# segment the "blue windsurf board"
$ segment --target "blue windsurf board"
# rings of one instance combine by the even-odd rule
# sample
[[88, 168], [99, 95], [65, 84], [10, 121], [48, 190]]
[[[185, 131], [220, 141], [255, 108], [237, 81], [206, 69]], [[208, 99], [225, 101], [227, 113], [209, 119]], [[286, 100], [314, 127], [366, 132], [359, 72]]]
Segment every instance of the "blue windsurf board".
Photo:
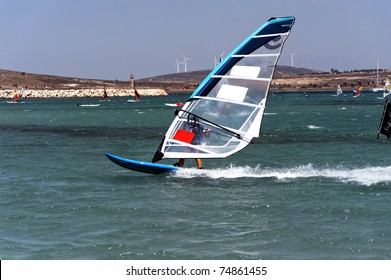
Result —
[[175, 171], [180, 169], [180, 168], [170, 165], [159, 164], [148, 162], [129, 159], [106, 153], [107, 158], [109, 159], [116, 164], [122, 167], [132, 170], [145, 173], [154, 174], [160, 174]]

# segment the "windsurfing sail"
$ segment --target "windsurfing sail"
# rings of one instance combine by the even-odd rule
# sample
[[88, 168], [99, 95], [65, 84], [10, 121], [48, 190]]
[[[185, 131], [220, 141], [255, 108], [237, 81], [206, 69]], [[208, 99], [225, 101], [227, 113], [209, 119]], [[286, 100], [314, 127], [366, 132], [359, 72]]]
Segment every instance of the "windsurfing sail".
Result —
[[131, 73], [130, 78], [130, 86], [131, 90], [134, 90], [135, 100], [138, 101], [139, 101], [141, 97], [139, 93], [136, 88], [134, 80], [134, 75], [135, 74]]
[[136, 83], [134, 81], [134, 75], [132, 75], [134, 74], [130, 75], [130, 84], [132, 85], [134, 92], [134, 98], [137, 100], [135, 101], [140, 101], [141, 96], [140, 95], [137, 90], [136, 85]]
[[386, 78], [384, 88], [383, 98], [387, 97], [391, 92], [391, 86], [390, 79], [388, 78]]
[[21, 87], [19, 91], [18, 99], [19, 103], [23, 98], [24, 87]]
[[103, 96], [104, 100], [107, 100], [108, 99], [108, 95], [106, 90], [106, 86], [104, 84], [104, 91]]
[[343, 93], [342, 89], [340, 85], [338, 85], [336, 92], [337, 95], [339, 95]]
[[254, 138], [259, 137], [260, 128], [270, 86], [277, 62], [280, 56], [284, 44], [290, 33], [295, 20], [295, 17], [282, 17], [278, 18], [272, 18], [260, 27], [229, 54], [205, 79], [197, 88], [181, 109], [176, 110], [176, 116], [153, 158], [152, 163], [165, 158], [223, 158], [238, 152], [252, 142]]
[[134, 89], [135, 97], [136, 101], [139, 101], [141, 96], [140, 95], [137, 90], [135, 86]]
[[386, 99], [383, 112], [379, 128], [379, 131], [377, 135], [377, 138], [379, 138], [379, 134], [383, 134], [387, 136], [387, 138], [390, 138], [391, 136], [391, 104]]

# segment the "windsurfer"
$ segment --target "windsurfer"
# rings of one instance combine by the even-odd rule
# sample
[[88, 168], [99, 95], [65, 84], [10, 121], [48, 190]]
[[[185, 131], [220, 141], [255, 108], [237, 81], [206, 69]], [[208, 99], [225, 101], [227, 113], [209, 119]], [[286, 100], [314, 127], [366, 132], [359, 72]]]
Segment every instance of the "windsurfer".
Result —
[[357, 91], [355, 88], [353, 91], [353, 96], [356, 97], [360, 96], [361, 93], [363, 89], [363, 86], [361, 82], [360, 82]]
[[[210, 129], [205, 129], [205, 127], [200, 124], [198, 120], [195, 117], [193, 121], [191, 124], [191, 130], [195, 135], [191, 142], [192, 145], [201, 145], [203, 141], [204, 136], [209, 137], [210, 133]], [[180, 158], [178, 162], [173, 165], [176, 166], [183, 167], [185, 163], [185, 159], [184, 158]], [[202, 160], [199, 158], [195, 158], [197, 169], [202, 169]]]
[[13, 100], [11, 101], [15, 102], [19, 102], [19, 95], [16, 88], [14, 89]]
[[134, 87], [135, 100], [138, 101], [139, 101], [141, 97], [136, 88]]
[[104, 90], [103, 97], [105, 101], [108, 99], [108, 95], [106, 89], [106, 88], [104, 85]]

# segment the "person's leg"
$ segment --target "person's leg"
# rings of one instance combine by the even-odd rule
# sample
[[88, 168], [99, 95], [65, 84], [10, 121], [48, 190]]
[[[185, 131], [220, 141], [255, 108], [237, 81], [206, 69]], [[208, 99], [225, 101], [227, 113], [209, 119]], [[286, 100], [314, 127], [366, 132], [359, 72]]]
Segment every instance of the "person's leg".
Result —
[[198, 169], [202, 169], [202, 160], [198, 158], [195, 159], [196, 163]]

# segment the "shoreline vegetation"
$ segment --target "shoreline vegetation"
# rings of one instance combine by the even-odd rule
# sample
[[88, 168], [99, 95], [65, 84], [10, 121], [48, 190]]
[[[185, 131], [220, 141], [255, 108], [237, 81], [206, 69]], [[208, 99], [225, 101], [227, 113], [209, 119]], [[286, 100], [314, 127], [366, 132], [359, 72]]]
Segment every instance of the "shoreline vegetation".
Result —
[[[134, 96], [134, 90], [131, 85], [130, 81], [88, 79], [63, 77], [50, 75], [36, 74], [0, 69], [0, 99], [12, 99], [15, 88], [19, 89], [24, 88], [23, 96], [29, 98], [70, 98], [103, 97], [105, 87], [108, 97], [125, 96]], [[303, 68], [284, 66], [278, 66], [275, 73], [271, 86], [271, 90], [275, 92], [294, 91], [335, 91], [338, 85], [342, 87], [344, 91], [350, 91], [356, 88], [361, 82], [365, 91], [383, 87], [385, 78], [391, 77], [391, 70], [378, 69], [345, 71], [344, 73], [332, 68], [330, 72], [322, 72]], [[199, 84], [209, 74], [210, 70], [202, 70], [183, 73], [185, 72], [134, 80], [138, 93], [143, 96], [165, 96], [172, 93], [187, 92], [192, 92]]]

